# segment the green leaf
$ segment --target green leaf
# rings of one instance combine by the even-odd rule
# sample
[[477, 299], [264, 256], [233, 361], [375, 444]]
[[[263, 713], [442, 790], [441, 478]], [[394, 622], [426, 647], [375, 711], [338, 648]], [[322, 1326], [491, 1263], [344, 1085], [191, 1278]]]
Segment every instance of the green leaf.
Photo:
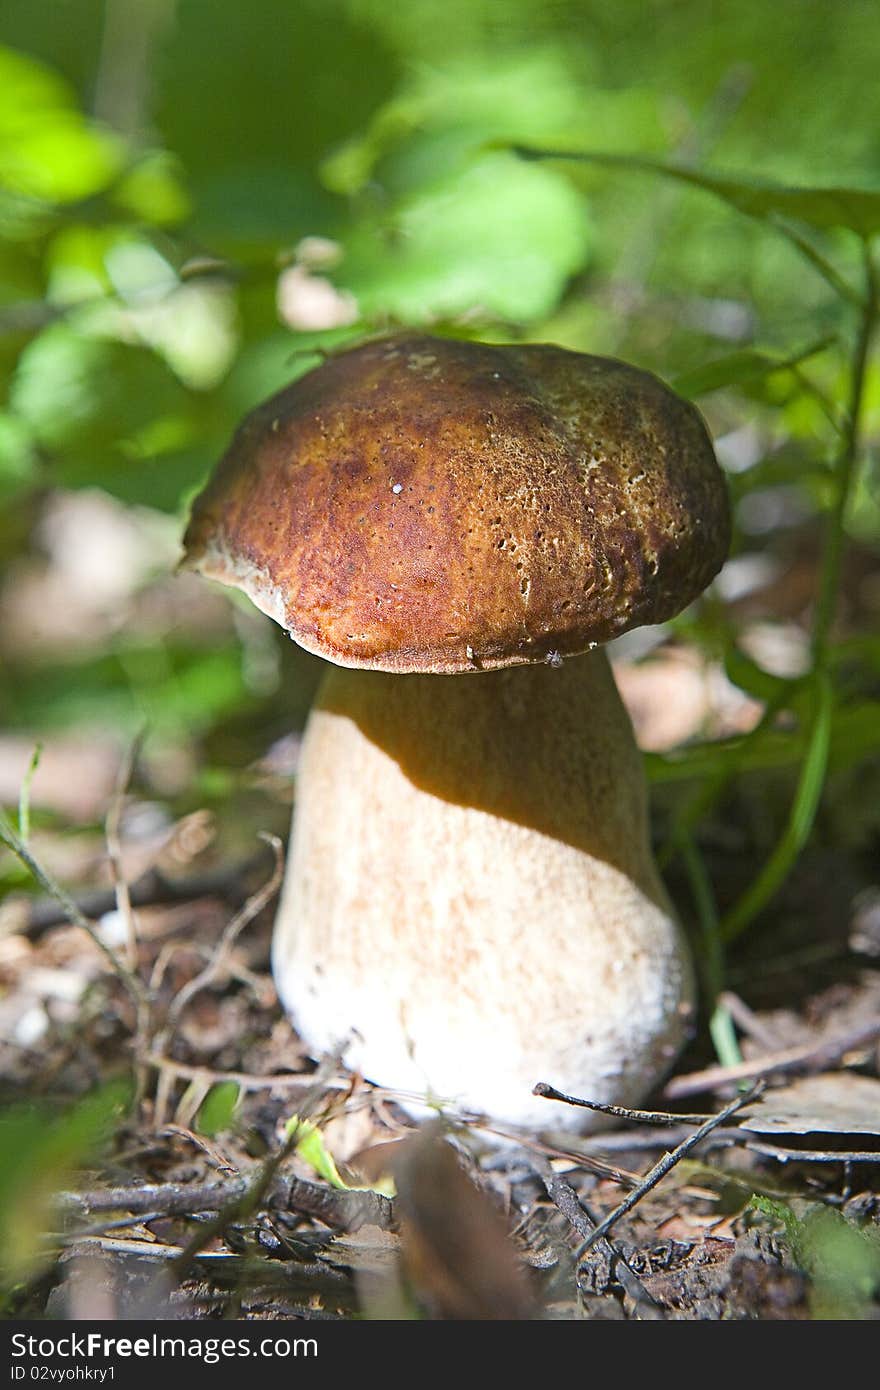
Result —
[[334, 1160], [325, 1144], [319, 1128], [311, 1121], [295, 1119], [289, 1123], [288, 1129], [301, 1136], [297, 1141], [295, 1148], [297, 1155], [312, 1168], [318, 1175], [335, 1188], [349, 1190], [347, 1185], [340, 1176]]
[[[804, 728], [790, 732], [768, 727], [753, 735], [700, 743], [668, 753], [646, 753], [645, 762], [650, 782], [657, 785], [700, 780], [723, 774], [791, 769], [799, 767], [804, 759], [808, 738]], [[830, 740], [829, 767], [832, 772], [843, 771], [880, 752], [880, 701], [866, 699], [834, 712]]]
[[89, 335], [62, 321], [46, 329], [22, 352], [10, 392], [10, 408], [50, 457], [56, 482], [69, 486], [100, 486], [124, 500], [174, 508], [183, 489], [198, 479], [205, 465], [202, 459], [186, 450], [197, 442], [199, 399], [191, 397], [157, 355], [145, 348]]
[[339, 1173], [334, 1159], [327, 1148], [319, 1127], [313, 1122], [295, 1117], [287, 1124], [286, 1131], [289, 1136], [299, 1136], [295, 1148], [296, 1155], [310, 1166], [325, 1181], [335, 1188], [350, 1191], [376, 1191], [388, 1196], [394, 1195], [394, 1184], [390, 1179], [384, 1179], [369, 1187], [353, 1186], [345, 1182]]
[[811, 1277], [810, 1308], [814, 1318], [854, 1319], [870, 1317], [871, 1300], [880, 1286], [880, 1237], [874, 1227], [859, 1228], [838, 1211], [817, 1203], [807, 1206], [801, 1216], [785, 1203], [754, 1193], [749, 1205], [783, 1227], [796, 1262]]
[[11, 193], [50, 202], [65, 203], [86, 198], [106, 188], [121, 168], [124, 149], [119, 139], [90, 122], [78, 111], [64, 81], [27, 55], [0, 48], [0, 181]]
[[762, 668], [738, 647], [731, 645], [726, 651], [724, 660], [725, 672], [730, 681], [748, 694], [758, 699], [769, 703], [778, 700], [783, 692], [791, 686], [791, 682], [784, 678], [773, 675]]
[[782, 885], [807, 841], [814, 822], [825, 781], [829, 758], [834, 705], [834, 691], [828, 675], [820, 671], [813, 676], [814, 709], [808, 735], [805, 755], [788, 821], [775, 848], [757, 876], [727, 914], [721, 924], [722, 940], [729, 941], [736, 939], [771, 899]]
[[835, 336], [829, 335], [794, 354], [784, 357], [756, 349], [745, 349], [708, 363], [703, 366], [675, 377], [671, 383], [677, 392], [689, 398], [694, 398], [722, 388], [747, 384], [790, 369], [824, 351], [836, 341]]
[[236, 1081], [223, 1081], [212, 1086], [200, 1107], [194, 1125], [196, 1132], [211, 1137], [226, 1131], [231, 1127], [240, 1100], [240, 1087]]
[[119, 642], [114, 649], [91, 660], [79, 659], [43, 665], [14, 681], [14, 705], [23, 712], [28, 725], [48, 731], [79, 726], [82, 730], [99, 727], [133, 731], [146, 721], [155, 733], [196, 736], [228, 713], [247, 709], [251, 696], [243, 675], [241, 647], [237, 642], [226, 642], [210, 648], [185, 646], [168, 641]]
[[572, 160], [600, 166], [656, 175], [692, 186], [714, 195], [746, 215], [767, 221], [776, 218], [790, 219], [823, 230], [846, 228], [866, 238], [880, 232], [880, 190], [842, 187], [795, 187], [764, 180], [717, 176], [695, 169], [641, 156], [559, 149], [545, 150], [520, 146], [515, 151], [527, 160]]
[[11, 413], [0, 411], [0, 498], [15, 494], [34, 480], [37, 469], [37, 456], [32, 434], [26, 423]]
[[191, 202], [184, 186], [182, 171], [176, 160], [165, 151], [151, 151], [146, 154], [118, 180], [113, 190], [113, 202], [141, 221], [152, 226], [171, 226], [184, 220], [191, 212]]
[[479, 312], [508, 322], [527, 322], [553, 309], [568, 279], [586, 263], [591, 239], [582, 196], [551, 172], [519, 165], [504, 156], [484, 157], [441, 186], [406, 200], [386, 221], [363, 225], [349, 240], [347, 257], [337, 277], [355, 295], [364, 318], [389, 316], [409, 323]]

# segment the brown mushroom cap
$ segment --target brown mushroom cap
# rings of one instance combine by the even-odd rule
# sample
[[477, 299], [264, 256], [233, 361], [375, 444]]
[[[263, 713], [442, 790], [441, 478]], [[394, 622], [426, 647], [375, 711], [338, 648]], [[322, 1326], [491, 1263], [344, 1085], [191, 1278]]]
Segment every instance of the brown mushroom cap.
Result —
[[210, 483], [196, 501], [185, 540], [187, 566], [243, 590], [307, 649], [339, 665], [389, 671], [451, 673], [521, 664], [584, 651], [638, 625], [666, 621], [693, 600], [716, 574], [728, 550], [730, 522], [726, 487], [700, 414], [652, 375], [618, 361], [575, 353], [552, 346], [498, 346], [401, 333], [334, 357], [261, 405], [246, 418]]

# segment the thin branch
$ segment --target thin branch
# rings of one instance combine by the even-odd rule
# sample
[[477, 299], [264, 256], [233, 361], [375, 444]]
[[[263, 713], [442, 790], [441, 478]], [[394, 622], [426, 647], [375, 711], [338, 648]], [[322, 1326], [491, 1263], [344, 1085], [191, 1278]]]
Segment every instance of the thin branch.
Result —
[[[579, 1236], [583, 1239], [592, 1236], [597, 1224], [595, 1218], [576, 1191], [555, 1171], [547, 1160], [527, 1154], [527, 1160], [540, 1179], [551, 1200]], [[645, 1318], [655, 1318], [660, 1315], [658, 1305], [645, 1288], [619, 1249], [603, 1237], [597, 1242], [601, 1252], [610, 1262], [617, 1281]]]
[[278, 892], [283, 878], [284, 862], [282, 842], [275, 836], [262, 831], [259, 836], [271, 845], [275, 858], [274, 869], [268, 881], [249, 897], [238, 913], [230, 920], [223, 932], [211, 960], [200, 972], [181, 989], [172, 1002], [168, 1012], [165, 1036], [173, 1029], [181, 1014], [193, 997], [214, 982], [224, 971], [230, 954], [240, 934], [260, 913]]
[[299, 1143], [300, 1123], [316, 1111], [326, 1096], [325, 1074], [336, 1070], [339, 1064], [339, 1056], [329, 1056], [315, 1074], [313, 1086], [303, 1099], [295, 1114], [288, 1123], [286, 1138], [274, 1154], [270, 1154], [254, 1177], [246, 1179], [244, 1190], [223, 1205], [215, 1217], [200, 1228], [192, 1237], [174, 1263], [174, 1271], [178, 1280], [182, 1280], [189, 1272], [194, 1261], [212, 1240], [223, 1236], [229, 1226], [248, 1219], [263, 1205], [276, 1180], [280, 1175], [280, 1168]]
[[[93, 1218], [105, 1213], [113, 1217], [122, 1212], [143, 1221], [147, 1217], [193, 1216], [207, 1212], [219, 1212], [253, 1194], [253, 1179], [248, 1176], [200, 1184], [168, 1183], [133, 1185], [82, 1192], [63, 1192], [56, 1198], [56, 1210], [66, 1217]], [[392, 1202], [381, 1194], [367, 1189], [345, 1190], [293, 1177], [273, 1174], [258, 1199], [258, 1204], [278, 1210], [293, 1211], [316, 1218], [335, 1229], [351, 1230], [362, 1224], [378, 1225], [383, 1229], [393, 1229], [396, 1219]]]
[[[169, 879], [158, 869], [151, 869], [129, 886], [129, 899], [133, 908], [179, 905], [205, 898], [215, 897], [239, 905], [247, 895], [242, 882], [267, 863], [266, 851], [262, 850], [231, 868], [225, 867], [177, 881]], [[68, 914], [58, 906], [56, 898], [31, 903], [29, 919], [22, 932], [31, 940], [38, 939], [48, 930], [69, 920]], [[78, 897], [73, 901], [87, 918], [98, 919], [116, 906], [115, 890], [102, 889]]]
[[144, 739], [145, 731], [141, 730], [131, 743], [119, 767], [114, 794], [105, 819], [105, 837], [112, 875], [116, 907], [126, 926], [128, 958], [128, 967], [135, 972], [138, 964], [138, 937], [129, 888], [123, 869], [120, 826], [125, 797], [133, 772], [134, 766]]
[[538, 1082], [533, 1089], [534, 1095], [562, 1102], [573, 1106], [585, 1108], [614, 1117], [636, 1122], [662, 1126], [667, 1126], [685, 1123], [703, 1125], [707, 1119], [714, 1118], [706, 1114], [686, 1114], [640, 1110], [578, 1098], [562, 1092], [544, 1082]]
[[[158, 1071], [171, 1073], [174, 1078], [190, 1081], [204, 1081], [209, 1086], [226, 1082], [234, 1082], [247, 1091], [281, 1088], [307, 1090], [314, 1082], [314, 1073], [307, 1074], [286, 1072], [261, 1075], [238, 1071], [224, 1071], [183, 1063], [159, 1053], [150, 1053], [144, 1059], [146, 1063]], [[335, 1082], [327, 1082], [328, 1089], [347, 1090], [347, 1083], [340, 1079]]]
[[649, 1171], [634, 1190], [596, 1227], [578, 1249], [576, 1258], [580, 1258], [603, 1237], [626, 1215], [685, 1157], [713, 1130], [721, 1125], [735, 1113], [760, 1095], [764, 1084], [758, 1081], [749, 1091], [733, 1100], [721, 1111], [710, 1119], [674, 1149], [666, 1154]]
[[59, 903], [68, 921], [84, 930], [96, 947], [106, 958], [113, 971], [124, 985], [138, 1010], [146, 1006], [147, 998], [143, 985], [103, 940], [93, 924], [64, 890], [33, 856], [29, 849], [15, 831], [4, 814], [0, 811], [0, 839], [23, 863], [43, 889]]
[[775, 1072], [790, 1071], [803, 1067], [814, 1071], [823, 1069], [841, 1059], [846, 1053], [872, 1045], [880, 1036], [880, 1019], [825, 1041], [800, 1046], [769, 1054], [728, 1067], [717, 1066], [673, 1078], [664, 1086], [663, 1095], [670, 1100], [676, 1100], [692, 1095], [711, 1091], [721, 1086], [756, 1077], [765, 1077]]

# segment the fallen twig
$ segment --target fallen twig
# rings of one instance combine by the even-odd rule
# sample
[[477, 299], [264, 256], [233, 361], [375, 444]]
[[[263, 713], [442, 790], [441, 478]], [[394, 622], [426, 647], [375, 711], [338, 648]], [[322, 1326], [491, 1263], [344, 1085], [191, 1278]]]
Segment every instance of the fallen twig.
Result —
[[138, 934], [128, 884], [123, 870], [120, 826], [125, 797], [137, 757], [144, 738], [144, 730], [141, 730], [132, 741], [119, 767], [114, 793], [105, 820], [105, 837], [112, 875], [116, 906], [126, 926], [129, 970], [136, 971], [138, 964]]
[[[66, 1217], [93, 1218], [103, 1213], [114, 1214], [121, 1212], [140, 1219], [179, 1216], [192, 1216], [207, 1212], [219, 1212], [247, 1197], [253, 1188], [253, 1177], [238, 1177], [200, 1184], [174, 1183], [147, 1184], [101, 1189], [83, 1193], [63, 1192], [57, 1197], [57, 1210]], [[366, 1223], [390, 1230], [397, 1224], [391, 1200], [372, 1190], [339, 1189], [289, 1176], [275, 1174], [260, 1197], [260, 1204], [278, 1210], [291, 1211], [316, 1218], [334, 1229], [353, 1230]]]
[[578, 1098], [562, 1092], [544, 1082], [538, 1082], [533, 1089], [534, 1095], [562, 1102], [573, 1106], [585, 1108], [614, 1117], [653, 1125], [668, 1126], [685, 1123], [701, 1125], [712, 1116], [704, 1114], [688, 1114], [640, 1110]]
[[[205, 898], [218, 898], [237, 907], [247, 896], [246, 882], [252, 874], [267, 865], [267, 855], [264, 849], [234, 867], [226, 867], [180, 880], [169, 879], [158, 869], [151, 869], [128, 887], [129, 900], [133, 908], [179, 905]], [[51, 897], [35, 901], [30, 905], [28, 919], [21, 933], [32, 941], [38, 939], [47, 931], [70, 920], [68, 912], [59, 906], [57, 899]], [[85, 917], [97, 920], [117, 906], [115, 888], [98, 890], [71, 899]]]
[[762, 1093], [764, 1088], [763, 1083], [758, 1082], [747, 1092], [734, 1099], [721, 1111], [710, 1119], [674, 1149], [663, 1156], [642, 1179], [639, 1184], [592, 1232], [577, 1250], [578, 1260], [623, 1217], [714, 1129], [721, 1125], [735, 1113]]
[[710, 1091], [731, 1082], [769, 1075], [774, 1072], [795, 1070], [800, 1067], [818, 1071], [837, 1061], [848, 1052], [870, 1045], [880, 1037], [880, 1019], [875, 1019], [871, 1023], [835, 1037], [769, 1054], [727, 1067], [715, 1066], [674, 1078], [667, 1083], [662, 1094], [671, 1100]]
[[739, 1137], [738, 1142], [750, 1151], [784, 1164], [793, 1162], [812, 1163], [853, 1163], [880, 1164], [880, 1150], [859, 1151], [811, 1150], [783, 1147], [772, 1143], [768, 1140], [747, 1137], [747, 1132], [742, 1126], [737, 1132]]
[[[170, 1072], [175, 1079], [204, 1082], [208, 1087], [225, 1082], [235, 1082], [242, 1090], [251, 1091], [280, 1088], [296, 1090], [309, 1088], [314, 1082], [314, 1072], [306, 1073], [280, 1072], [261, 1075], [245, 1072], [216, 1070], [203, 1066], [187, 1064], [158, 1053], [149, 1053], [145, 1059], [146, 1063], [157, 1070]], [[334, 1078], [326, 1084], [328, 1090], [346, 1090], [349, 1084], [341, 1078]]]
[[288, 1122], [286, 1137], [274, 1154], [270, 1154], [253, 1177], [246, 1179], [244, 1191], [227, 1201], [212, 1220], [208, 1221], [191, 1238], [174, 1264], [175, 1273], [179, 1281], [188, 1273], [196, 1257], [214, 1238], [222, 1237], [228, 1227], [251, 1217], [265, 1202], [267, 1195], [280, 1175], [280, 1168], [299, 1143], [300, 1123], [317, 1110], [327, 1093], [324, 1077], [339, 1067], [339, 1057], [331, 1055], [327, 1057], [315, 1073], [313, 1086], [300, 1103], [295, 1116]]
[[[576, 1191], [555, 1171], [547, 1160], [526, 1153], [527, 1160], [543, 1184], [550, 1198], [578, 1235], [584, 1238], [591, 1236], [596, 1228], [596, 1220]], [[620, 1251], [607, 1238], [602, 1238], [597, 1242], [602, 1253], [610, 1260], [617, 1279], [624, 1291], [639, 1309], [643, 1319], [654, 1318], [660, 1316], [658, 1305], [645, 1288]]]

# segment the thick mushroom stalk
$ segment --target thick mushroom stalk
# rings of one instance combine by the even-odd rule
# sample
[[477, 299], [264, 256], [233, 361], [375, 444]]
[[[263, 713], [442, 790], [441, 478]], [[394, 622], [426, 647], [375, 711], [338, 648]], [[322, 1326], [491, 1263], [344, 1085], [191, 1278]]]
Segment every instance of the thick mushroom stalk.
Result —
[[298, 781], [291, 858], [274, 940], [274, 973], [281, 997], [303, 1035], [320, 1051], [347, 1041], [346, 1060], [390, 1088], [445, 1097], [517, 1125], [583, 1124], [585, 1112], [563, 1110], [531, 1095], [538, 1079], [596, 1100], [635, 1103], [668, 1068], [684, 1039], [694, 991], [687, 950], [650, 853], [642, 761], [603, 651], [563, 663], [452, 678], [330, 669], [310, 718]]

